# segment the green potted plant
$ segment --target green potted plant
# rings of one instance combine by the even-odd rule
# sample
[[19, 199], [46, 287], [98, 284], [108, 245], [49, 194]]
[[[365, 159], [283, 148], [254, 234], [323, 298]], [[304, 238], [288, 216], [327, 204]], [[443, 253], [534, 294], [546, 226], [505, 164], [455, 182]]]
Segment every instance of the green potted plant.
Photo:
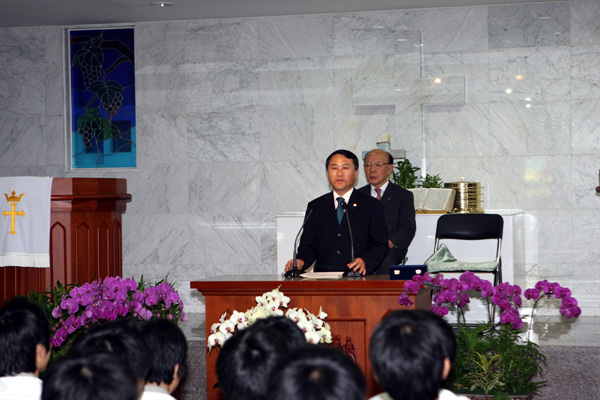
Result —
[[[497, 400], [511, 398], [530, 398], [545, 383], [540, 380], [546, 358], [539, 350], [537, 345], [529, 340], [531, 329], [524, 331], [523, 317], [519, 311], [523, 303], [522, 294], [525, 299], [534, 301], [530, 317], [530, 326], [534, 311], [540, 299], [554, 297], [560, 301], [559, 313], [567, 318], [576, 318], [582, 313], [569, 289], [544, 280], [522, 293], [519, 286], [504, 282], [494, 287], [490, 282], [480, 278], [472, 272], [466, 271], [458, 278], [444, 279], [442, 273], [432, 276], [427, 273], [422, 276], [416, 275], [413, 280], [405, 283], [404, 290], [400, 296], [400, 305], [411, 305], [410, 295], [417, 292], [424, 285], [432, 288], [433, 292], [431, 310], [442, 316], [447, 315], [451, 309], [457, 312], [456, 326], [457, 352], [456, 361], [449, 380], [453, 391], [465, 394], [473, 399], [493, 398]], [[474, 294], [478, 294], [487, 303], [488, 321], [477, 324], [467, 324], [465, 317], [466, 306]], [[494, 319], [493, 306], [499, 313], [499, 320]]]
[[393, 169], [391, 179], [394, 184], [407, 189], [419, 187], [428, 188], [443, 188], [443, 182], [439, 175], [440, 174], [434, 175], [426, 174], [424, 179], [416, 173], [421, 169], [418, 167], [413, 166], [407, 158], [402, 161], [398, 161]]

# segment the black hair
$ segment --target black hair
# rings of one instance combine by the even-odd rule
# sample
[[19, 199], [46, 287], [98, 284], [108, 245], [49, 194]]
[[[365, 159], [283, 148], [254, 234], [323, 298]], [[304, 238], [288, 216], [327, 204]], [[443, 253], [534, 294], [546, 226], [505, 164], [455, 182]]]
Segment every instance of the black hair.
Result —
[[381, 385], [394, 400], [432, 400], [437, 398], [439, 391], [443, 385], [443, 378], [444, 360], [448, 359], [453, 363], [456, 352], [456, 340], [451, 327], [443, 318], [428, 310], [400, 310], [391, 313], [382, 320], [375, 329], [371, 337], [369, 354], [374, 373]]
[[173, 374], [175, 366], [179, 365], [178, 372], [178, 376], [181, 380], [185, 375], [187, 368], [187, 350], [188, 346], [186, 338], [182, 331], [175, 322], [162, 318], [142, 322], [136, 326], [141, 335], [152, 350], [152, 360], [150, 368], [145, 378], [146, 382], [161, 384], [162, 383], [171, 384], [173, 380]]
[[268, 394], [268, 377], [272, 375], [279, 362], [289, 351], [289, 345], [284, 336], [278, 331], [272, 328], [252, 326], [237, 332], [225, 342], [217, 358], [216, 365], [216, 370], [220, 388], [226, 400], [257, 400], [266, 398]]
[[52, 365], [44, 375], [41, 400], [136, 400], [138, 396], [137, 378], [132, 369], [121, 359], [114, 354], [104, 353], [91, 353], [66, 356]]
[[132, 369], [138, 378], [144, 381], [149, 369], [152, 358], [152, 351], [146, 342], [128, 322], [123, 320], [117, 320], [94, 325], [89, 328], [87, 332], [75, 338], [70, 350], [73, 353], [91, 353], [98, 352], [111, 353], [123, 359]]
[[18, 296], [5, 303], [0, 312], [0, 376], [10, 376], [25, 372], [36, 372], [36, 349], [38, 344], [42, 344], [48, 352], [50, 348], [50, 330], [48, 317], [38, 304], [24, 297]]
[[293, 349], [307, 345], [307, 341], [303, 331], [299, 328], [297, 324], [289, 318], [282, 316], [270, 316], [270, 317], [258, 319], [253, 325], [253, 327], [266, 327], [274, 329], [283, 334], [291, 349]]
[[297, 349], [282, 360], [280, 366], [270, 380], [269, 398], [275, 400], [364, 400], [366, 396], [366, 382], [361, 370], [353, 360], [339, 350], [331, 347], [316, 345], [309, 345], [301, 349]]
[[359, 162], [357, 156], [352, 152], [348, 150], [342, 149], [338, 149], [329, 155], [326, 160], [326, 170], [328, 169], [330, 162], [334, 155], [338, 154], [352, 160], [356, 171], [357, 170], [359, 169]]

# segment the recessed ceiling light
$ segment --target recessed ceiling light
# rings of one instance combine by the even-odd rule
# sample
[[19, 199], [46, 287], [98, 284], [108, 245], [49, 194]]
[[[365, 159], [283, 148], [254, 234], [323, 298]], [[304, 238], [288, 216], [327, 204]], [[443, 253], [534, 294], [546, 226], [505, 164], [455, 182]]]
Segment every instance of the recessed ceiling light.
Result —
[[156, 2], [150, 3], [151, 6], [162, 7], [169, 7], [175, 5], [171, 2], [159, 1], [160, 2]]

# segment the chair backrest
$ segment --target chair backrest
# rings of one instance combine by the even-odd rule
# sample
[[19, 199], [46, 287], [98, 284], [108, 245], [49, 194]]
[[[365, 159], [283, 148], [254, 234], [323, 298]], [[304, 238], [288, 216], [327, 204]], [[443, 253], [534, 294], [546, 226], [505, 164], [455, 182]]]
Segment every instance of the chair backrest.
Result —
[[437, 222], [436, 235], [436, 241], [439, 239], [479, 240], [490, 239], [502, 239], [503, 231], [503, 219], [501, 215], [495, 214], [485, 214], [445, 214], [440, 217]]

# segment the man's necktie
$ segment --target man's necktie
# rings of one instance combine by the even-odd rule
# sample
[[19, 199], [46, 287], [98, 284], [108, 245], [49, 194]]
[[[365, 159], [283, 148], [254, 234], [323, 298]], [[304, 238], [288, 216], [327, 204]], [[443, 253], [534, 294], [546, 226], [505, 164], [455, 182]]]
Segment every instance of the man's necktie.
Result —
[[377, 188], [373, 189], [376, 191], [377, 197], [376, 195], [377, 200], [380, 200], [381, 198], [381, 188]]
[[341, 224], [343, 218], [344, 212], [343, 206], [342, 205], [344, 202], [344, 198], [342, 197], [337, 197], [338, 204], [337, 211], [337, 215], [338, 223]]

